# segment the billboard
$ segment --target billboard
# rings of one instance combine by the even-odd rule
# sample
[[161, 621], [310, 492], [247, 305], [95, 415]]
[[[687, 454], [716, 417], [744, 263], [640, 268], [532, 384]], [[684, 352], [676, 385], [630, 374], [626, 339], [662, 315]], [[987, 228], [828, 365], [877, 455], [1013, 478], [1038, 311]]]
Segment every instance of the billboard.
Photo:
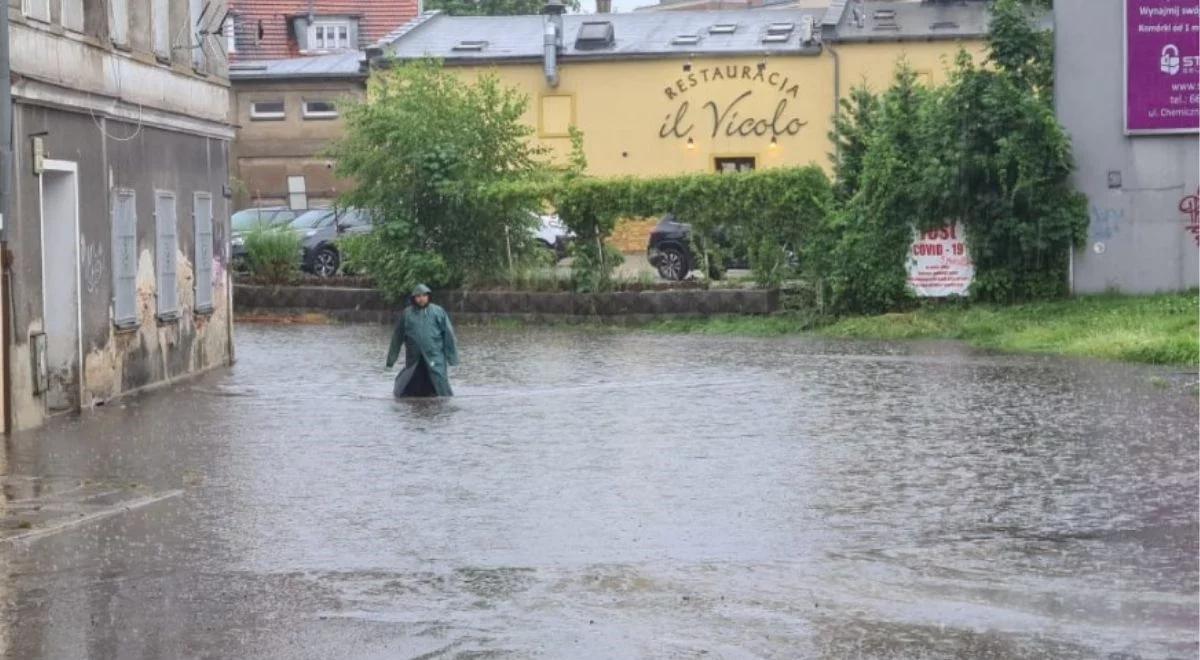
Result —
[[954, 224], [930, 231], [916, 232], [907, 263], [909, 289], [918, 297], [935, 297], [966, 296], [974, 275], [974, 265], [967, 248], [962, 225]]
[[1200, 131], [1200, 4], [1193, 0], [1125, 0], [1125, 133], [1185, 133]]

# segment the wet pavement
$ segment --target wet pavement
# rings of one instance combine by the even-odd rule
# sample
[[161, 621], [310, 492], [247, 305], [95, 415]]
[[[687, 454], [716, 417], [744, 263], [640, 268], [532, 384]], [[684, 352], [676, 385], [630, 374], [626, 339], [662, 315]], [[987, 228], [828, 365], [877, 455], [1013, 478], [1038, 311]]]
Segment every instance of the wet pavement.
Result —
[[1054, 358], [991, 355], [954, 345], [846, 343], [801, 338], [753, 339], [551, 329], [465, 328], [460, 332], [464, 366], [451, 371], [458, 398], [401, 403], [391, 399], [384, 327], [238, 327], [238, 366], [164, 392], [143, 396], [8, 442], [0, 539], [0, 649], [10, 658], [694, 658], [1195, 658], [1198, 652], [1198, 413], [1195, 374]]

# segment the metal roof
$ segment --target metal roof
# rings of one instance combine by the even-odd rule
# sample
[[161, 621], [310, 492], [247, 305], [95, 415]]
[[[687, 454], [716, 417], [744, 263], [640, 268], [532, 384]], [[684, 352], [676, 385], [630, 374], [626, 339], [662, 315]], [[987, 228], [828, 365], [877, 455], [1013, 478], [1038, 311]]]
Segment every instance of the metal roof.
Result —
[[231, 81], [248, 80], [293, 79], [316, 78], [322, 79], [339, 78], [365, 78], [367, 74], [364, 54], [358, 50], [336, 54], [269, 60], [260, 60], [232, 63], [229, 67], [229, 76]]
[[841, 42], [865, 41], [926, 40], [976, 38], [987, 35], [990, 16], [985, 2], [970, 0], [959, 2], [889, 2], [853, 0], [841, 3], [841, 15], [832, 37]]
[[[564, 29], [563, 46], [559, 57], [564, 60], [633, 58], [659, 56], [703, 54], [779, 54], [783, 53], [812, 54], [819, 52], [819, 43], [802, 45], [799, 37], [801, 23], [807, 16], [819, 27], [825, 9], [782, 9], [768, 12], [749, 10], [647, 12], [563, 16]], [[383, 48], [383, 54], [405, 59], [431, 57], [459, 63], [538, 59], [542, 58], [544, 17], [539, 15], [503, 16], [438, 16], [430, 18]], [[576, 49], [576, 39], [583, 22], [611, 21], [615, 40], [611, 47]], [[762, 39], [771, 23], [794, 22], [797, 28], [785, 42], [764, 43]], [[476, 51], [454, 50], [462, 41], [486, 41], [488, 46]], [[713, 34], [708, 30], [712, 25], [733, 23], [739, 27], [732, 33]], [[699, 35], [698, 43], [671, 43], [682, 35]]]

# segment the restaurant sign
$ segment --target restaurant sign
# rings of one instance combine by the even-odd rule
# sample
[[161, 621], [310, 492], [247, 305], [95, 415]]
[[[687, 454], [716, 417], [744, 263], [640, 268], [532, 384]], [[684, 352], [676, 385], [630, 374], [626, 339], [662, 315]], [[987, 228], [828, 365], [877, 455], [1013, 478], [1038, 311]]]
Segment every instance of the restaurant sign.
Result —
[[967, 249], [963, 228], [959, 223], [928, 231], [915, 233], [907, 264], [909, 289], [918, 297], [935, 297], [966, 296], [974, 277], [974, 265]]
[[1125, 129], [1127, 133], [1184, 133], [1200, 131], [1200, 4], [1193, 0], [1125, 0]]
[[[721, 65], [692, 69], [663, 88], [663, 94], [674, 108], [665, 115], [658, 132], [659, 137], [665, 139], [680, 139], [703, 136], [712, 137], [768, 137], [773, 140], [799, 134], [807, 123], [789, 112], [789, 102], [797, 100], [801, 84], [782, 73], [768, 70], [766, 63], [755, 65]], [[706, 94], [714, 83], [732, 81], [744, 83], [744, 87], [725, 97], [715, 94]], [[774, 95], [777, 99], [767, 112], [760, 112], [766, 108], [756, 108], [756, 100], [765, 95]]]

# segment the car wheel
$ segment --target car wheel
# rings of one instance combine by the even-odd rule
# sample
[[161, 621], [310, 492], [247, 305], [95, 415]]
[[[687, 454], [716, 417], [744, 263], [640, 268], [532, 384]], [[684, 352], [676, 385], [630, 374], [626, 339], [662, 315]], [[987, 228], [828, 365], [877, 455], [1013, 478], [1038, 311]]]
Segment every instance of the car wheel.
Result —
[[331, 277], [337, 273], [340, 263], [340, 259], [338, 253], [333, 249], [329, 247], [323, 247], [313, 256], [313, 273], [320, 277]]
[[682, 251], [677, 248], [668, 247], [661, 250], [659, 263], [657, 269], [660, 276], [664, 279], [675, 281], [680, 281], [688, 274], [686, 258]]

